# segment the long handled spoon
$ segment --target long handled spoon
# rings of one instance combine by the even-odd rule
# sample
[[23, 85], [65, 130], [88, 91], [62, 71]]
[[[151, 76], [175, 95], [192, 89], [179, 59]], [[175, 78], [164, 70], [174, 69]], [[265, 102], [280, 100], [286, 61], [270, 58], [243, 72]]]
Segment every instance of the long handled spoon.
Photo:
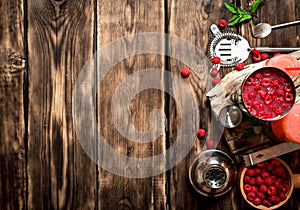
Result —
[[272, 29], [275, 29], [284, 27], [292, 25], [299, 24], [300, 22], [300, 20], [296, 21], [280, 24], [272, 26], [270, 24], [266, 23], [260, 23], [255, 26], [254, 29], [253, 33], [254, 37], [259, 38], [264, 38], [268, 36], [271, 33]]

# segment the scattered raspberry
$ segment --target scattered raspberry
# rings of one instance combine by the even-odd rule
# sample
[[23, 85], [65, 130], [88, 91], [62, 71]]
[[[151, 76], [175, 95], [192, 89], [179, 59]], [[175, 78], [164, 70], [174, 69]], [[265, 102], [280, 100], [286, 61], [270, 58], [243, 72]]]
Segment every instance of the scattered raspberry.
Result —
[[260, 62], [261, 60], [261, 55], [259, 54], [253, 54], [252, 59], [254, 62]]
[[181, 73], [182, 76], [184, 77], [188, 77], [189, 76], [191, 72], [189, 68], [182, 68]]
[[203, 138], [206, 134], [206, 130], [202, 128], [201, 128], [197, 130], [197, 133], [200, 138]]
[[211, 76], [215, 77], [216, 76], [218, 75], [218, 69], [216, 68], [212, 68], [210, 72]]
[[225, 19], [221, 19], [218, 24], [218, 27], [222, 29], [226, 27], [227, 25], [227, 21]]
[[222, 80], [218, 77], [214, 78], [213, 77], [212, 84], [215, 85], [216, 85]]
[[236, 69], [239, 71], [243, 70], [245, 65], [244, 62], [242, 62], [237, 64], [236, 65]]
[[264, 60], [269, 59], [269, 55], [266, 53], [261, 53], [260, 57], [261, 55], [261, 60]]
[[215, 64], [219, 64], [221, 60], [220, 57], [216, 56], [212, 58], [212, 62]]
[[259, 50], [255, 48], [251, 51], [253, 55], [259, 55], [260, 54], [260, 50]]
[[215, 148], [215, 144], [214, 140], [208, 140], [206, 144], [207, 144], [207, 147], [211, 149]]

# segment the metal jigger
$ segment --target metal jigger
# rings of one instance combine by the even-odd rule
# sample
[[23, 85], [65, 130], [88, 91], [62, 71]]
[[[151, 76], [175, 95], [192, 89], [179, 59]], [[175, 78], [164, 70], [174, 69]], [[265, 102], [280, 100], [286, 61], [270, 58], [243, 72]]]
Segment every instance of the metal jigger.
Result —
[[220, 112], [218, 118], [219, 121], [221, 125], [227, 128], [232, 128], [236, 127], [241, 123], [242, 119], [242, 113], [240, 109], [237, 106], [233, 105], [228, 105], [224, 107], [223, 107]]

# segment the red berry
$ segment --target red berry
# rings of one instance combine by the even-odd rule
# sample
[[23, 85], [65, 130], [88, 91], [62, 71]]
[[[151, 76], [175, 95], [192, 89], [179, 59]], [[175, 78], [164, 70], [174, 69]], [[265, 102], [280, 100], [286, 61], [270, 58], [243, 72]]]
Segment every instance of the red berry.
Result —
[[253, 201], [256, 197], [255, 193], [251, 192], [250, 191], [247, 195], [247, 199], [250, 201]]
[[253, 54], [252, 59], [254, 62], [260, 62], [261, 61], [261, 57], [260, 54]]
[[255, 175], [255, 169], [248, 168], [246, 171], [246, 174], [250, 177], [254, 177]]
[[276, 92], [277, 95], [280, 96], [284, 94], [284, 91], [281, 89], [277, 89]]
[[291, 84], [287, 84], [284, 86], [284, 90], [287, 92], [291, 92], [292, 91], [292, 87]]
[[259, 90], [258, 93], [261, 98], [265, 98], [264, 97], [266, 94], [267, 93], [263, 90]]
[[182, 76], [184, 77], [188, 77], [189, 76], [191, 72], [189, 68], [182, 68], [181, 73]]
[[267, 200], [263, 200], [263, 205], [267, 207], [271, 207], [273, 205]]
[[277, 191], [276, 187], [272, 186], [269, 186], [267, 192], [269, 195], [274, 195], [278, 192]]
[[253, 201], [254, 204], [256, 205], [260, 205], [262, 202], [260, 198], [256, 197]]
[[253, 55], [259, 55], [260, 54], [260, 50], [259, 50], [255, 48], [251, 51]]
[[212, 58], [212, 62], [215, 64], [219, 64], [221, 60], [220, 57], [216, 56]]
[[254, 90], [258, 91], [258, 89], [259, 91], [261, 87], [260, 84], [256, 83], [258, 84], [254, 84]]
[[243, 70], [245, 65], [244, 62], [243, 62], [236, 64], [236, 69], [240, 71], [241, 70]]
[[283, 201], [287, 198], [285, 194], [283, 192], [279, 192], [278, 197], [279, 197], [281, 201]]
[[251, 179], [249, 183], [252, 187], [253, 186], [256, 184], [256, 181], [254, 177], [252, 178]]
[[258, 191], [258, 190], [257, 186], [253, 185], [255, 186], [252, 186], [252, 190], [251, 191], [255, 193], [259, 192]]
[[257, 185], [261, 185], [265, 182], [264, 181], [260, 176], [257, 176], [256, 179], [256, 183]]
[[256, 196], [262, 200], [264, 200], [266, 197], [264, 193], [258, 191], [257, 193], [256, 191]]
[[244, 191], [247, 193], [252, 191], [252, 187], [248, 184], [244, 184]]
[[264, 60], [268, 59], [269, 57], [270, 56], [266, 53], [261, 53], [261, 59]]
[[267, 192], [268, 188], [266, 185], [262, 184], [259, 188], [260, 192], [265, 193]]
[[257, 95], [253, 92], [250, 92], [248, 95], [250, 99], [254, 99], [256, 96]]
[[244, 182], [246, 183], [250, 183], [251, 179], [249, 176], [244, 176]]
[[274, 169], [276, 175], [279, 176], [284, 176], [282, 175], [286, 172], [285, 171], [282, 166], [279, 166]]
[[283, 113], [283, 109], [281, 107], [277, 107], [275, 111], [277, 115], [281, 115]]
[[270, 176], [269, 172], [265, 171], [263, 173], [262, 171], [261, 177], [264, 179]]
[[221, 19], [218, 24], [218, 26], [222, 29], [226, 27], [227, 23], [228, 22], [224, 19]]
[[208, 148], [212, 149], [215, 148], [215, 144], [214, 140], [208, 140], [206, 143]]
[[266, 162], [262, 162], [260, 163], [259, 164], [258, 162], [257, 167], [262, 168], [264, 168], [266, 166]]
[[277, 52], [273, 54], [273, 57], [281, 54], [278, 52]]
[[280, 198], [276, 195], [272, 195], [268, 197], [268, 199], [271, 203], [276, 205], [276, 204], [280, 203]]
[[275, 186], [278, 190], [282, 188], [282, 186], [279, 181], [275, 180], [277, 181], [274, 181], [273, 185], [274, 183], [274, 188]]
[[271, 176], [267, 177], [266, 176], [265, 180], [264, 180], [266, 185], [272, 185], [274, 181]]
[[289, 185], [287, 184], [283, 184], [282, 188], [281, 189], [282, 192], [287, 193], [289, 190]]
[[261, 81], [261, 85], [264, 87], [268, 87], [269, 86], [271, 82], [270, 78], [263, 78]]
[[255, 173], [258, 177], [261, 173], [263, 171], [259, 168], [255, 168]]
[[200, 138], [203, 138], [206, 134], [206, 130], [201, 128], [197, 130], [197, 133]]
[[210, 72], [211, 76], [213, 76], [213, 77], [217, 76], [218, 72], [218, 69], [216, 68], [212, 68]]
[[275, 79], [272, 81], [273, 86], [275, 87], [279, 87], [280, 83], [279, 80]]
[[268, 104], [272, 103], [272, 97], [270, 96], [266, 96], [264, 99], [264, 103], [268, 105]]
[[285, 101], [288, 102], [292, 102], [294, 98], [293, 94], [289, 93], [285, 95]]
[[221, 80], [218, 76], [217, 78], [213, 78], [212, 83], [213, 85], [217, 85]]

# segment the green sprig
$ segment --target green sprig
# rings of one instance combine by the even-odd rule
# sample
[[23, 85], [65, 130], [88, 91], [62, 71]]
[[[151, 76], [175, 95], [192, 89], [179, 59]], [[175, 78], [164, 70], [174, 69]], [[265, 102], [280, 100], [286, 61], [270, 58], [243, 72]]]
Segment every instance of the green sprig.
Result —
[[243, 9], [238, 7], [233, 4], [225, 2], [224, 4], [227, 9], [233, 14], [233, 16], [230, 21], [229, 20], [228, 26], [233, 26], [240, 23], [251, 19], [258, 8], [261, 2], [261, 0], [255, 0], [252, 5], [251, 7], [251, 11], [249, 12]]

